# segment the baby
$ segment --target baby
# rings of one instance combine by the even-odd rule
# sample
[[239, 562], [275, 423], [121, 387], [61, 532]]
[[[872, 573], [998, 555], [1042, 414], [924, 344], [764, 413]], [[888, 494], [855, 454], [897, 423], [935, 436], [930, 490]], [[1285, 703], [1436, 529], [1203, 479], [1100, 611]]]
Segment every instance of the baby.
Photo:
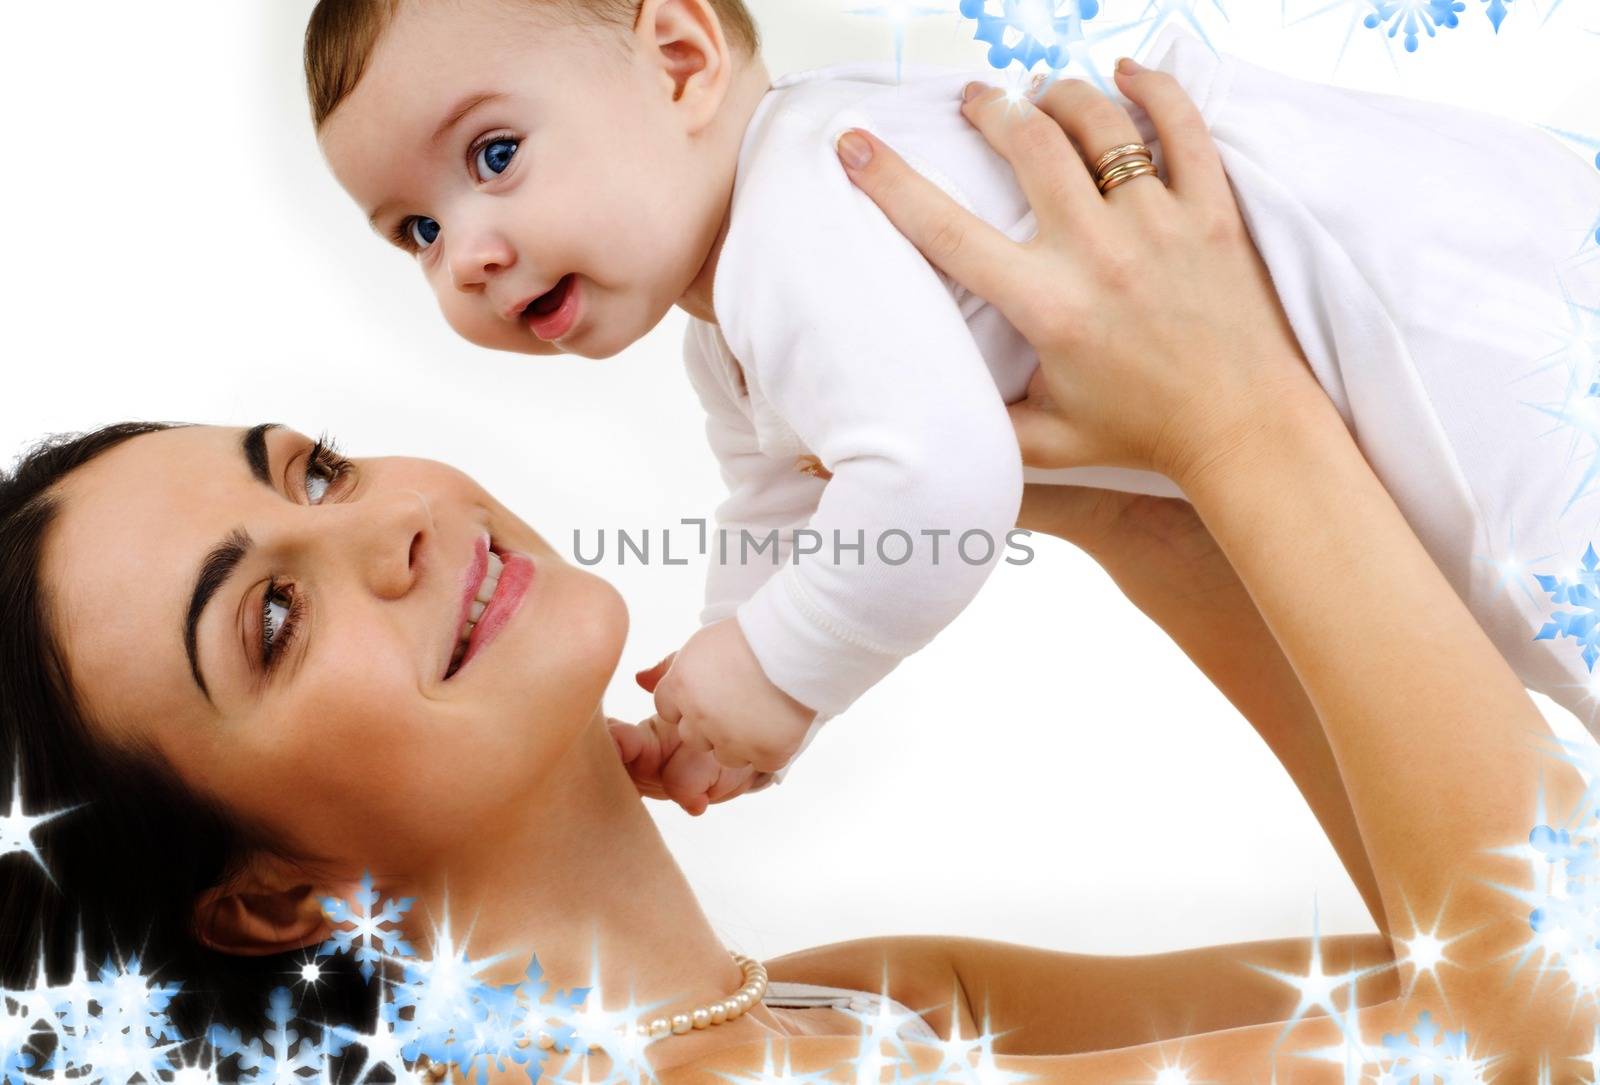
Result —
[[[955, 618], [1006, 554], [1024, 477], [1005, 405], [1023, 398], [1037, 358], [994, 308], [936, 272], [849, 181], [836, 156], [835, 137], [852, 126], [872, 130], [964, 205], [1017, 240], [1033, 234], [1033, 217], [1008, 168], [956, 110], [968, 73], [913, 71], [897, 85], [890, 64], [840, 67], [771, 80], [759, 57], [756, 28], [737, 0], [321, 0], [307, 30], [307, 74], [319, 139], [334, 173], [380, 234], [416, 259], [452, 328], [472, 342], [501, 350], [607, 358], [645, 335], [675, 304], [690, 314], [685, 360], [730, 494], [719, 510], [702, 628], [642, 681], [655, 692], [658, 720], [702, 759], [707, 797], [719, 797], [716, 764], [780, 771], [816, 731]], [[1550, 611], [1503, 571], [1508, 544], [1569, 569], [1599, 516], [1550, 421], [1594, 380], [1554, 354], [1576, 311], [1556, 278], [1600, 206], [1600, 176], [1535, 129], [1441, 106], [1309, 84], [1213, 54], [1189, 37], [1169, 33], [1156, 43], [1150, 64], [1171, 71], [1200, 106], [1311, 367], [1423, 542], [1525, 681], [1587, 718], [1588, 675], [1575, 644], [1533, 644]], [[1098, 467], [1029, 477], [1182, 497], [1165, 477]]]

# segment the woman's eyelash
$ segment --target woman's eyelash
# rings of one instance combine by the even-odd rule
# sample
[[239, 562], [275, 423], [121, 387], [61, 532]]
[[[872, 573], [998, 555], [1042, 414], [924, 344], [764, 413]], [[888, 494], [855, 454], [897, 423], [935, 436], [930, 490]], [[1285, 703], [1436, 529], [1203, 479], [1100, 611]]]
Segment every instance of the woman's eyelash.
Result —
[[[287, 588], [274, 577], [268, 581], [261, 605], [261, 664], [264, 672], [270, 674], [293, 640], [303, 615], [304, 601], [302, 592]], [[339, 453], [336, 442], [324, 434], [314, 442], [307, 456], [301, 482], [308, 495], [313, 479], [320, 476], [330, 488], [354, 469], [354, 463]], [[287, 609], [277, 633], [273, 632], [272, 612], [275, 605], [284, 607], [283, 596], [287, 596]]]
[[303, 488], [309, 491], [309, 486], [314, 473], [320, 471], [330, 487], [335, 484], [354, 469], [354, 463], [339, 452], [337, 442], [326, 434], [322, 434], [313, 444], [307, 456], [302, 479]]
[[292, 642], [299, 625], [303, 609], [302, 595], [297, 591], [292, 591], [289, 595], [287, 612], [282, 624], [275, 635], [272, 631], [271, 614], [273, 605], [283, 591], [283, 586], [274, 578], [268, 581], [261, 609], [261, 665], [265, 674], [270, 675], [278, 662]]

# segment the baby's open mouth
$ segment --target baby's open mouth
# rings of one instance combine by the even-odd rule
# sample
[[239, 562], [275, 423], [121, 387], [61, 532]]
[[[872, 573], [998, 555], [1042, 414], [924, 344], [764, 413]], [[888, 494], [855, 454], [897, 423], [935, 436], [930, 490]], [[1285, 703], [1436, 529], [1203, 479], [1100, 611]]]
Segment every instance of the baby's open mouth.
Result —
[[523, 312], [523, 318], [549, 315], [559, 308], [572, 284], [573, 274], [569, 273], [563, 276], [552, 289], [536, 298], [526, 306]]

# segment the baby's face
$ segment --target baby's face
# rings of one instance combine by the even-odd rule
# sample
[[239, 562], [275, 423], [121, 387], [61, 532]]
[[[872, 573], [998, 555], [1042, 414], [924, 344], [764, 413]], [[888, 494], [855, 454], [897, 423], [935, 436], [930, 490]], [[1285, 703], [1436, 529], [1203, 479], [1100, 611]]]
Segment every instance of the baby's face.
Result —
[[452, 328], [476, 345], [534, 354], [573, 353], [596, 358], [612, 355], [648, 332], [695, 280], [715, 239], [727, 203], [699, 134], [704, 120], [676, 100], [667, 62], [638, 31], [554, 24], [553, 8], [485, 0], [438, 4], [407, 0], [387, 28], [354, 92], [326, 119], [318, 138], [338, 181], [352, 195], [381, 236], [415, 257]]

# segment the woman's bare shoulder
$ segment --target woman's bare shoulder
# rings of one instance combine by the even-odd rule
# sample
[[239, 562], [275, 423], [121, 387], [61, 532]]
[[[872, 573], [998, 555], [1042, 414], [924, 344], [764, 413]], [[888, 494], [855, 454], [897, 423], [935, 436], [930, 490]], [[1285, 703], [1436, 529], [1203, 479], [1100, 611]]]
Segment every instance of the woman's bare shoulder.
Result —
[[965, 937], [934, 935], [865, 937], [806, 949], [765, 961], [770, 980], [810, 983], [878, 993], [884, 993], [921, 1014], [938, 1035], [950, 1036], [952, 1024], [958, 1024], [962, 1035], [974, 1035], [975, 1022], [970, 993], [962, 977], [976, 973], [991, 982], [994, 978], [986, 964], [1015, 961], [1019, 956], [1046, 955], [1046, 951], [1010, 943]]

